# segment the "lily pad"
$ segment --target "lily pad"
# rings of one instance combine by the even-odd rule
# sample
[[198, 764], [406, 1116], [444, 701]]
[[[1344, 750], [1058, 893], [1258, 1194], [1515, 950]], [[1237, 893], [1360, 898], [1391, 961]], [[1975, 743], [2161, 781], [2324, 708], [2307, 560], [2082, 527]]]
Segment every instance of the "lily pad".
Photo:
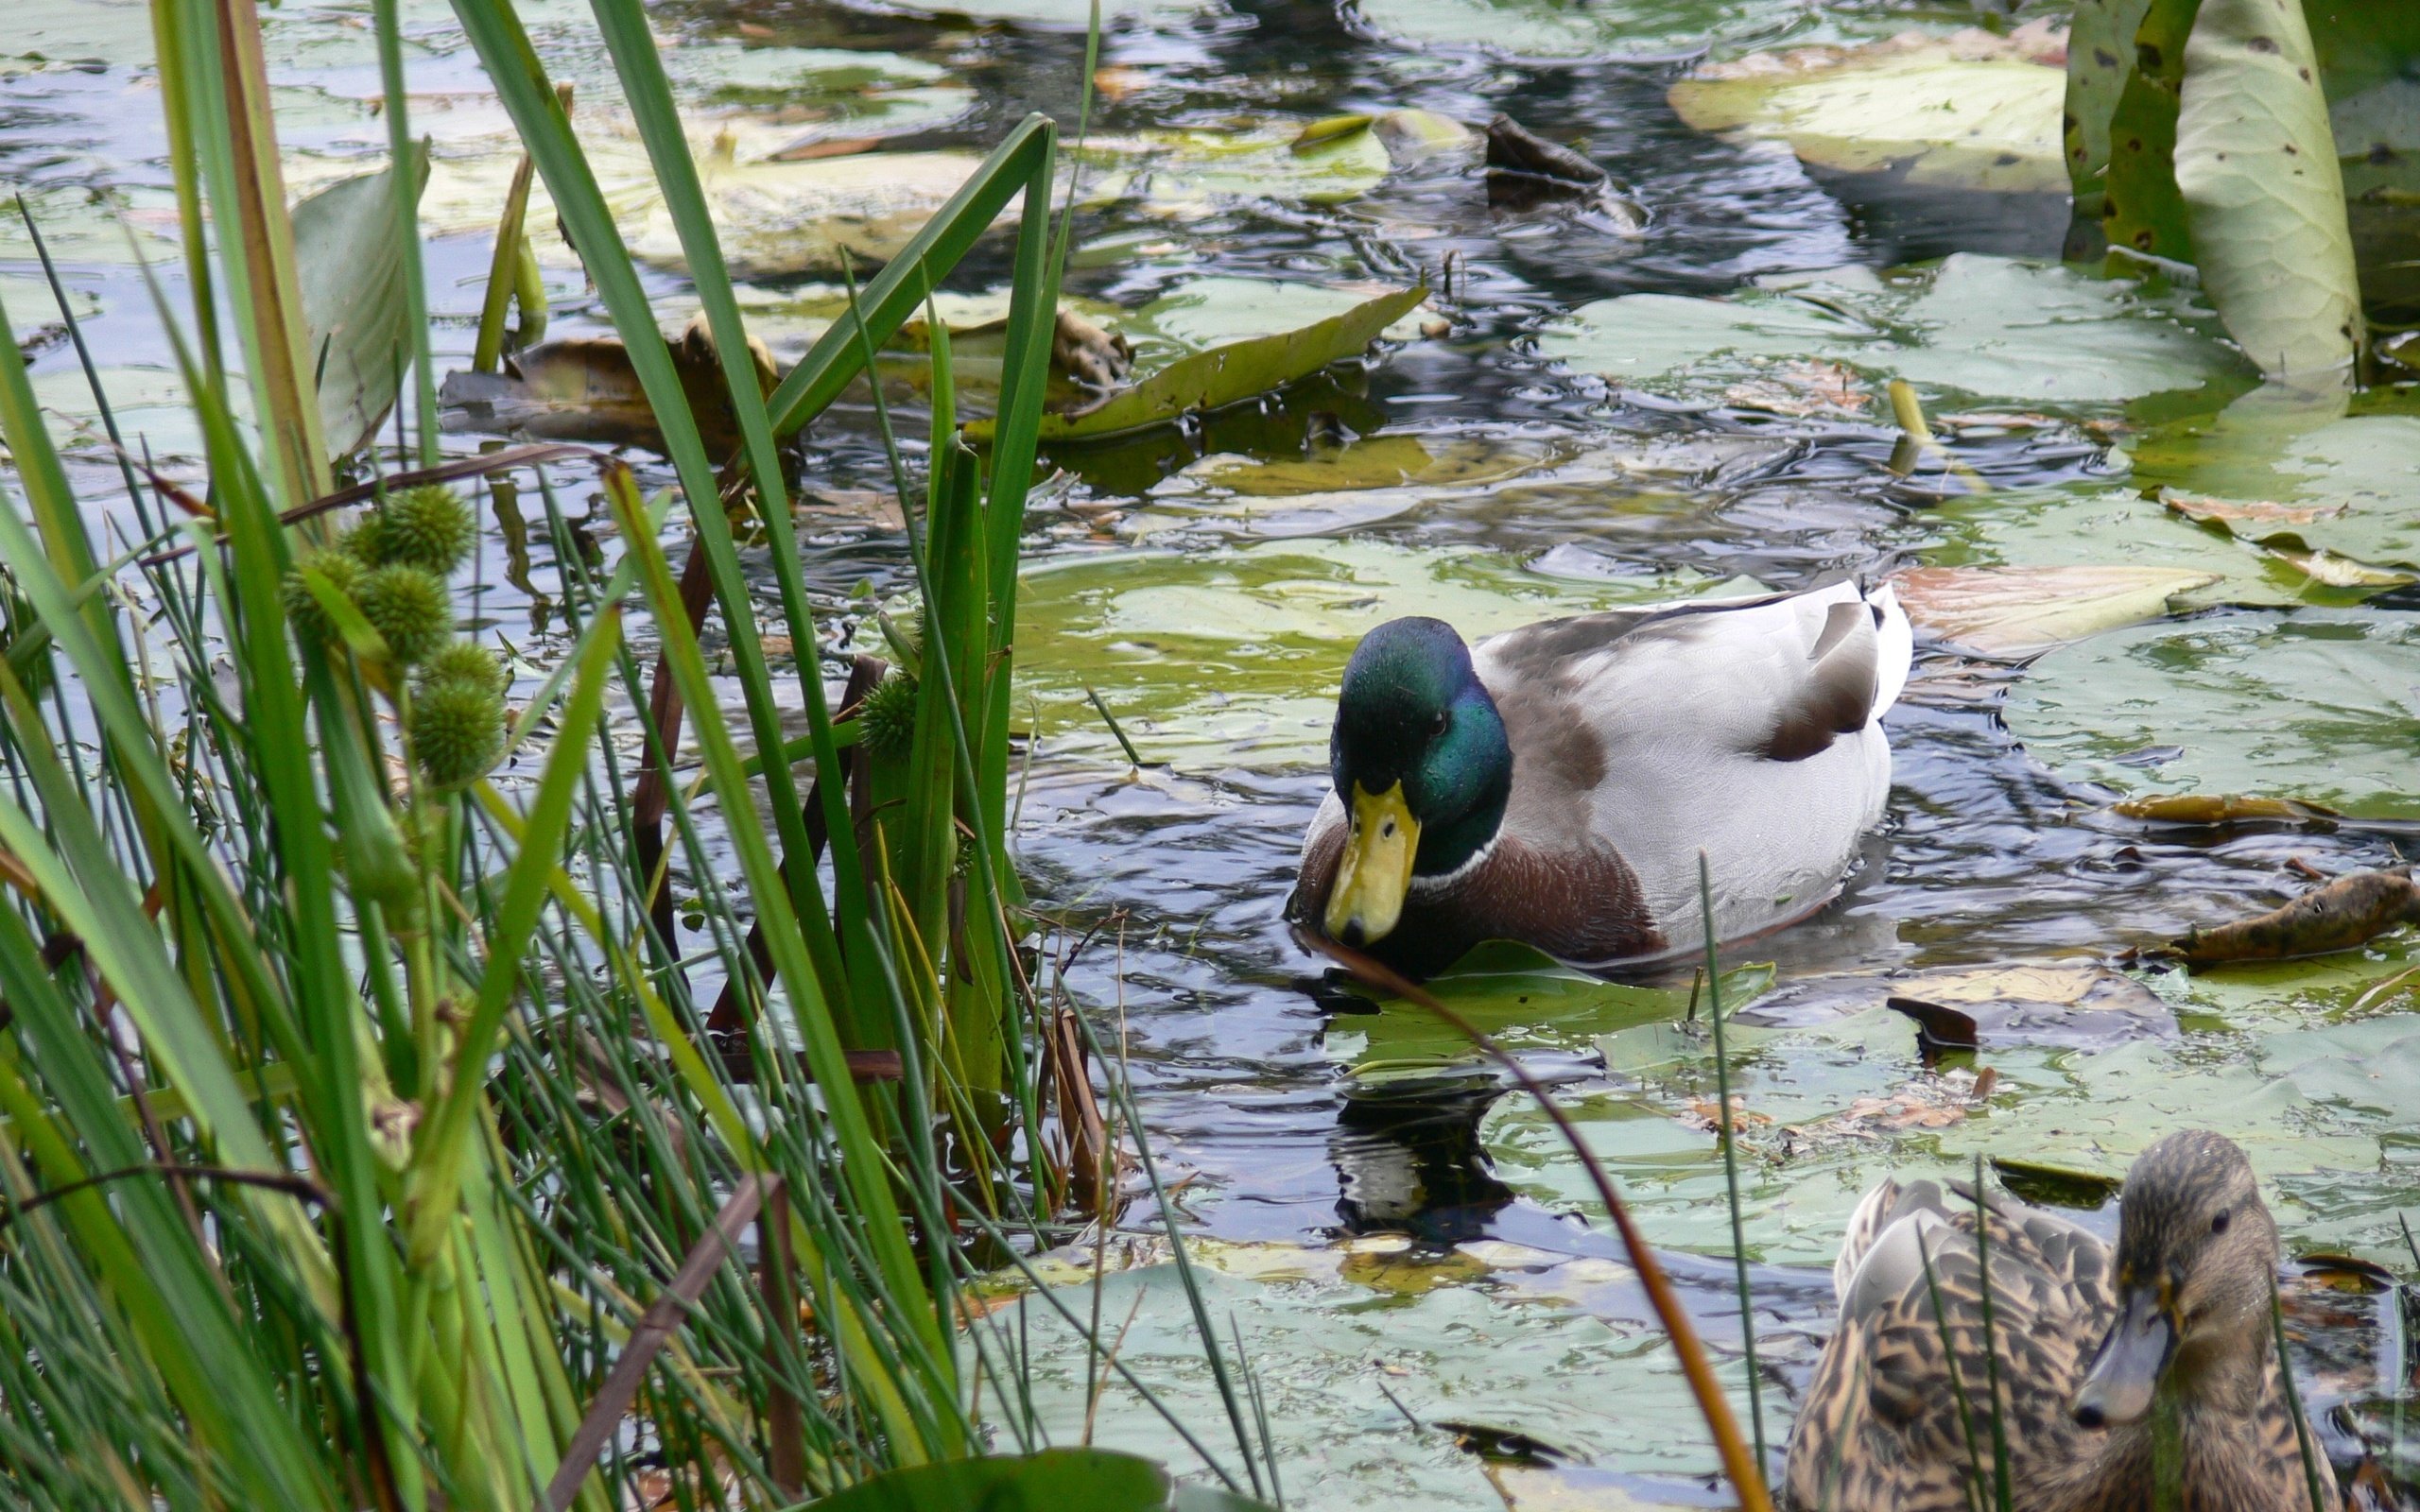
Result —
[[1617, 0], [1583, 7], [1557, 4], [1550, 0], [1356, 0], [1357, 17], [1368, 27], [1391, 39], [1423, 48], [1458, 48], [1522, 58], [1662, 58], [1695, 54], [1712, 43], [1796, 16], [1801, 8], [1788, 0]]
[[2103, 630], [2157, 618], [2169, 611], [2171, 599], [2220, 580], [2218, 574], [2159, 567], [2067, 566], [2064, 567], [1927, 567], [1899, 572], [1891, 581], [1917, 629], [1936, 640], [1988, 657], [2019, 659]]
[[[1524, 947], [1497, 941], [1476, 949], [1446, 974], [1430, 980], [1428, 988], [1509, 1052], [1569, 1047], [1589, 1038], [1643, 1022], [1675, 1022], [1693, 1011], [1703, 1025], [1714, 997], [1687, 980], [1658, 986], [1614, 983], [1563, 967]], [[1417, 1005], [1389, 1001], [1375, 1016], [1340, 1019], [1332, 1023], [1325, 1040], [1328, 1052], [1350, 1064], [1357, 1080], [1365, 1083], [1432, 1074], [1441, 1068], [1483, 1065], [1485, 1057], [1451, 1026]], [[1726, 1014], [1735, 1014], [1771, 988], [1775, 974], [1771, 965], [1751, 965], [1723, 973], [1720, 995]]]
[[1772, 358], [1816, 358], [1936, 390], [2038, 404], [2109, 404], [2169, 390], [2200, 388], [2237, 365], [2222, 346], [2193, 329], [2193, 312], [2181, 299], [2061, 267], [1978, 254], [1956, 254], [1938, 265], [1878, 281], [1859, 268], [1772, 281], [1728, 301], [1631, 294], [1587, 304], [1538, 338], [1542, 353], [1648, 391], [1711, 398]]
[[[2288, 793], [2366, 817], [2420, 818], [2420, 799], [2411, 780], [2411, 752], [2420, 737], [2420, 626], [2407, 615], [2309, 609], [2286, 614], [2240, 612], [2117, 631], [2047, 654], [2011, 693], [2004, 714], [2010, 729], [2034, 757], [2069, 777], [2100, 782], [2129, 798], [2162, 793]], [[2150, 745], [2180, 746], [2183, 754], [2154, 769], [2126, 765], [2116, 758]]]
[[1028, 1455], [983, 1456], [922, 1465], [884, 1472], [816, 1502], [828, 1512], [1003, 1512], [1007, 1509], [1050, 1507], [1059, 1512], [1250, 1512], [1266, 1504], [1203, 1486], [1180, 1492], [1161, 1466], [1142, 1456], [1088, 1448], [1046, 1450]]
[[1300, 146], [1301, 129], [1289, 124], [1236, 130], [1168, 130], [1089, 139], [1078, 160], [1087, 168], [1080, 181], [1087, 199], [1102, 203], [1122, 198], [1140, 199], [1154, 215], [1184, 216], [1220, 200], [1265, 199], [1314, 204], [1340, 202], [1365, 193], [1385, 179], [1393, 163], [1383, 136], [1373, 131], [1347, 132]]
[[1925, 1022], [1929, 1021], [1898, 1005], [1904, 1000], [1951, 1011], [1966, 1021], [1966, 1043], [1992, 1046], [2025, 1044], [2100, 1048], [2134, 1039], [2172, 1039], [2177, 1033], [2169, 1005], [2135, 979], [2089, 962], [2015, 962], [1975, 967], [1878, 974], [1842, 974], [1804, 979], [1767, 995], [1743, 1012], [1742, 1022], [1772, 1027], [1804, 1026], [1863, 1011], [1879, 1001]]
[[2420, 567], [2420, 517], [2411, 505], [2420, 484], [2420, 416], [2404, 413], [2351, 413], [2349, 397], [2338, 392], [2309, 392], [2271, 385], [2244, 395], [2216, 416], [2174, 421], [2144, 438], [2133, 456], [2136, 477], [2148, 488], [2162, 490], [2175, 510], [2211, 528], [2276, 549], [2327, 552], [2375, 566]]
[[1130, 515], [1123, 528], [1130, 535], [1148, 536], [1175, 528], [1272, 538], [1325, 533], [1372, 524], [1420, 507], [1480, 494], [1513, 478], [1539, 474], [1581, 454], [1581, 443], [1574, 437], [1513, 433], [1473, 427], [1417, 433], [1388, 433], [1321, 449], [1302, 457], [1262, 459], [1229, 454], [1211, 455], [1163, 480], [1150, 490], [1150, 507]]
[[1674, 111], [1693, 128], [1784, 141], [1811, 166], [1849, 173], [1891, 172], [1912, 184], [2018, 194], [2052, 194], [2068, 187], [2061, 139], [2064, 37], [2046, 22], [2034, 22], [2002, 37], [1972, 29], [1942, 39], [1912, 33], [1859, 47], [1807, 47], [1705, 65], [1669, 89]]
[[1337, 682], [1358, 638], [1385, 619], [1416, 612], [1444, 618], [1471, 639], [1544, 618], [1706, 593], [1712, 580], [1679, 576], [1578, 582], [1545, 577], [1494, 553], [1405, 548], [1367, 540], [1275, 542], [1178, 554], [1136, 552], [1068, 559], [1028, 567], [1019, 597], [1021, 686], [1040, 699], [1040, 732], [1058, 752], [1088, 747], [1112, 756], [1116, 748], [1085, 697], [1087, 686], [1099, 690], [1147, 760], [1193, 766], [1324, 766]]

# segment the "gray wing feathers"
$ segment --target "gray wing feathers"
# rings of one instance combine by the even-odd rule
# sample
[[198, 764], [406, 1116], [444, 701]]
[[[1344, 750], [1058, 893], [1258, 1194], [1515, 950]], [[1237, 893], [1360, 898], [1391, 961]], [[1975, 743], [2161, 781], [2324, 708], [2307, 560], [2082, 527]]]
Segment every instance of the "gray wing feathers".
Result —
[[1873, 716], [1879, 681], [1878, 659], [1880, 644], [1874, 610], [1861, 600], [1832, 603], [1808, 658], [1810, 664], [1794, 695], [1779, 708], [1762, 754], [1775, 761], [1796, 762], [1828, 749], [1837, 736], [1860, 731]]

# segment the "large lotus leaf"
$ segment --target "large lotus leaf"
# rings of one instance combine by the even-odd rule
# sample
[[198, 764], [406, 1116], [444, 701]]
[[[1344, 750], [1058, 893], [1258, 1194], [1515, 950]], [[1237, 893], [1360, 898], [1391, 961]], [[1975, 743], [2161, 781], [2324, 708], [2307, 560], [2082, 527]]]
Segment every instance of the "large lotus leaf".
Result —
[[2057, 40], [2045, 26], [2029, 25], [2005, 39], [1975, 30], [1938, 40], [1912, 33], [1858, 48], [1802, 48], [1707, 65], [1671, 86], [1669, 101], [1685, 121], [1700, 130], [1732, 130], [1786, 141], [1800, 159], [1818, 167], [1855, 173], [1896, 171], [1912, 183], [2008, 193], [2053, 193], [2068, 186], [2060, 134], [2064, 88]]
[[[2097, 782], [2130, 797], [2169, 793], [2254, 793], [2315, 800], [2361, 816], [2420, 818], [2420, 792], [2411, 782], [2411, 754], [2420, 736], [2420, 625], [2410, 616], [2348, 610], [2308, 610], [2289, 614], [2243, 612], [2116, 631], [2046, 655], [2011, 693], [2004, 713], [2010, 730], [2033, 756], [2066, 776]], [[2154, 766], [2118, 759], [2152, 747], [2180, 747], [2182, 753]]]
[[[308, 334], [308, 352], [316, 371], [323, 435], [332, 458], [343, 458], [370, 440], [394, 402], [398, 376], [409, 361], [403, 227], [391, 168], [333, 184], [293, 207], [292, 227], [298, 280]], [[424, 183], [428, 163], [424, 149], [412, 166]]]
[[2193, 313], [2177, 295], [2151, 295], [2129, 282], [2098, 279], [2067, 268], [1963, 252], [1885, 282], [1842, 271], [1768, 284], [1729, 301], [1634, 294], [1587, 304], [1539, 337], [1541, 352], [1631, 386], [1669, 393], [1714, 397], [1763, 359], [1815, 357], [1932, 388], [1982, 398], [2048, 404], [2112, 403], [2167, 390], [2198, 388], [2235, 367], [2231, 354], [2193, 328]]
[[2110, 124], [2126, 82], [2135, 65], [2135, 38], [2151, 0], [2077, 0], [2070, 26], [2063, 127], [2066, 163], [2077, 218], [2098, 227], [2103, 185], [2111, 156]]
[[2320, 550], [2374, 566], [2420, 567], [2420, 421], [2392, 393], [2361, 402], [2363, 413], [2340, 390], [2307, 391], [2269, 385], [2239, 398], [2214, 417], [2193, 417], [2162, 426], [2144, 438], [2133, 456], [2135, 475], [2146, 487], [2165, 490], [2180, 510], [2237, 537], [2288, 551]]
[[2124, 81], [2110, 124], [2111, 153], [2100, 210], [2107, 245], [2178, 261], [2190, 261], [2191, 248], [2185, 207], [2174, 181], [2173, 162], [2185, 48], [2201, 0], [2152, 0], [2142, 16], [2131, 47], [2132, 70]]
[[[1426, 299], [1426, 288], [1415, 287], [1361, 301], [1347, 310], [1297, 328], [1235, 341], [1175, 358], [1089, 409], [1045, 416], [1038, 435], [1046, 443], [1097, 439], [1169, 423], [1187, 414], [1211, 412], [1303, 379], [1336, 362], [1358, 355], [1392, 324]], [[988, 422], [968, 426], [970, 436], [988, 437]]]
[[2174, 162], [2177, 186], [2187, 204], [2198, 267], [2211, 301], [2247, 354], [2272, 376], [2311, 377], [2344, 369], [2360, 343], [2360, 304], [2342, 180], [2314, 51], [2299, 0], [2204, 0], [2187, 47]]
[[1361, 22], [1389, 38], [1421, 48], [1450, 47], [1528, 58], [1660, 57], [1693, 53], [1728, 35], [1744, 34], [1768, 24], [1796, 20], [1804, 11], [1794, 0], [1616, 0], [1577, 7], [1549, 0], [1358, 0], [1355, 8]]
[[1186, 1512], [1248, 1512], [1264, 1504], [1217, 1492], [1179, 1502], [1170, 1477], [1158, 1464], [1142, 1456], [1092, 1448], [1047, 1450], [1023, 1456], [989, 1456], [924, 1465], [888, 1471], [812, 1503], [827, 1512], [1171, 1512], [1180, 1506]]
[[1138, 552], [1068, 559], [1027, 569], [1019, 599], [1021, 687], [1039, 700], [1039, 731], [1063, 754], [1080, 744], [1109, 755], [1116, 749], [1084, 696], [1087, 685], [1098, 690], [1146, 759], [1193, 767], [1324, 765], [1338, 679], [1359, 637], [1383, 620], [1414, 612], [1443, 618], [1472, 639], [1540, 619], [1687, 595], [1709, 585], [1685, 576], [1582, 583], [1547, 578], [1491, 553], [1408, 549], [1369, 540], [1275, 542], [1184, 554]]

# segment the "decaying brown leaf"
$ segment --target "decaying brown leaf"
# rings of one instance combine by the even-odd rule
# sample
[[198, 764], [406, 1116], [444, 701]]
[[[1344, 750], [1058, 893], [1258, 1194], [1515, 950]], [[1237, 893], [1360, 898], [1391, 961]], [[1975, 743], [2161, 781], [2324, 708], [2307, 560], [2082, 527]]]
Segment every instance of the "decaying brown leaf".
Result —
[[2159, 499], [2170, 510], [2197, 523], [2214, 523], [2224, 526], [2234, 522], [2248, 522], [2257, 525], [2301, 525], [2345, 514], [2344, 504], [2302, 506], [2265, 501], [2241, 501], [2190, 493], [2172, 489], [2162, 489]]
[[1754, 378], [1729, 387], [1723, 396], [1725, 404], [1795, 417], [1863, 415], [1871, 408], [1872, 398], [1853, 370], [1835, 363], [1810, 359], [1781, 362]]
[[2235, 961], [2286, 959], [2354, 949], [2387, 930], [2420, 919], [2420, 885], [2415, 885], [2408, 867], [2387, 870], [2358, 873], [2337, 879], [2272, 912], [2207, 930], [2197, 929], [2169, 943], [2165, 952], [2193, 969]]
[[[1716, 1103], [1710, 1099], [1696, 1099], [1688, 1104], [1682, 1114], [1683, 1121], [1691, 1126], [1708, 1132], [1717, 1132], [1719, 1116]], [[1741, 1096], [1734, 1094], [1727, 1102], [1732, 1133], [1741, 1133], [1754, 1126], [1768, 1125], [1772, 1122], [1770, 1116], [1745, 1109]]]
[[[595, 335], [548, 342], [508, 358], [503, 373], [458, 371], [447, 374], [440, 393], [450, 421], [467, 429], [663, 450], [663, 435], [621, 340]], [[710, 454], [725, 454], [738, 447], [739, 434], [712, 335], [700, 314], [668, 345], [685, 396]], [[762, 391], [769, 393], [779, 379], [770, 352], [751, 337], [751, 355]]]

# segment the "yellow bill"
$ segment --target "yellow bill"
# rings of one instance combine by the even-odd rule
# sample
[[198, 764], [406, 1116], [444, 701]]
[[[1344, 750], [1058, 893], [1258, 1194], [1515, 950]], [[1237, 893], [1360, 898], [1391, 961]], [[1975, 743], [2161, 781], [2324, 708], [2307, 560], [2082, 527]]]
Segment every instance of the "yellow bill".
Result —
[[1400, 781], [1382, 794], [1373, 795], [1357, 782], [1350, 799], [1350, 832], [1325, 909], [1323, 923], [1327, 936], [1349, 944], [1367, 944], [1384, 937], [1397, 926], [1412, 875], [1421, 826], [1408, 810]]

